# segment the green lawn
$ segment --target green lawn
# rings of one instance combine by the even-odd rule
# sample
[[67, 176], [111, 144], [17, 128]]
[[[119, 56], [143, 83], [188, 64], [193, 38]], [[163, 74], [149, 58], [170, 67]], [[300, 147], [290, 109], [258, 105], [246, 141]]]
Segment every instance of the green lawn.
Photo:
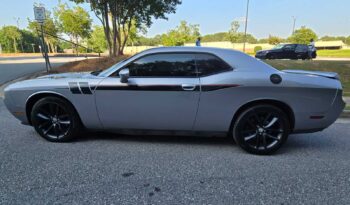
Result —
[[350, 49], [343, 49], [341, 50], [319, 50], [317, 51], [317, 55], [320, 57], [333, 57], [346, 58], [350, 58]]
[[345, 97], [346, 96], [350, 96], [350, 61], [317, 61], [287, 60], [266, 60], [265, 62], [276, 68], [281, 70], [286, 69], [298, 69], [316, 71], [322, 71], [335, 72], [339, 74], [342, 82]]

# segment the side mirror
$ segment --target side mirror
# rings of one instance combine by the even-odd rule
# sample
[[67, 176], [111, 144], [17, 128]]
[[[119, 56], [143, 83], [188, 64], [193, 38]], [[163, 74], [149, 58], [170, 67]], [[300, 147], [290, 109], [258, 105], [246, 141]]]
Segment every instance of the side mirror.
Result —
[[120, 70], [119, 74], [120, 78], [120, 82], [123, 83], [127, 83], [129, 78], [129, 69], [127, 68], [123, 68], [125, 69]]

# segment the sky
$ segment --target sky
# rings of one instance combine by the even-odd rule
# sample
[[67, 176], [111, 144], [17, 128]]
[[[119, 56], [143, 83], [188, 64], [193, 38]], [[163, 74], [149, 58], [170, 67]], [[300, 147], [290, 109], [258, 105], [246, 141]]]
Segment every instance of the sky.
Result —
[[[265, 38], [271, 35], [287, 38], [292, 32], [293, 24], [293, 20], [292, 16], [296, 16], [296, 28], [303, 26], [311, 27], [319, 36], [329, 35], [336, 36], [350, 36], [350, 0], [250, 0], [248, 20], [248, 32], [259, 38]], [[247, 0], [182, 0], [182, 4], [177, 7], [176, 13], [167, 15], [168, 20], [154, 20], [153, 24], [148, 30], [146, 36], [151, 37], [165, 32], [176, 27], [183, 19], [192, 24], [199, 24], [201, 33], [203, 35], [212, 33], [228, 31], [233, 20], [237, 20], [241, 21], [241, 26], [240, 30], [244, 31], [244, 18], [246, 14], [246, 10]], [[50, 10], [57, 5], [59, 0], [0, 0], [0, 26], [7, 25], [16, 25], [16, 18], [19, 18], [19, 24], [20, 28], [27, 28], [27, 18], [33, 19], [33, 3], [43, 3], [46, 8]], [[94, 24], [100, 25], [99, 20], [95, 17], [93, 12], [90, 12]], [[67, 2], [73, 7], [75, 4], [66, 0], [60, 0], [63, 2]], [[82, 5], [85, 9], [90, 10], [89, 5]]]

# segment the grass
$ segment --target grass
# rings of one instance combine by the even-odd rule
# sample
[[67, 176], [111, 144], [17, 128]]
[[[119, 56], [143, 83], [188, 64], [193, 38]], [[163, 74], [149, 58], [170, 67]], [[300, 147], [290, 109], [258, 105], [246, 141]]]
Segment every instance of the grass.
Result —
[[331, 57], [346, 58], [350, 58], [350, 49], [342, 49], [340, 50], [319, 50], [317, 51], [317, 55], [320, 57]]
[[343, 87], [345, 97], [346, 96], [350, 96], [350, 61], [310, 61], [282, 60], [266, 60], [268, 61], [264, 61], [277, 69], [281, 70], [286, 69], [298, 69], [314, 71], [320, 71], [335, 72], [339, 74]]

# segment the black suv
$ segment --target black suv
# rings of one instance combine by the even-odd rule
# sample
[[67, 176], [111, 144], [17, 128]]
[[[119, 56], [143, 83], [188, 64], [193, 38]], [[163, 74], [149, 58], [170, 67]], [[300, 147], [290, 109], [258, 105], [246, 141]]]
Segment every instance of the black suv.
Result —
[[[304, 60], [309, 58], [308, 53], [308, 46], [303, 44], [280, 44], [269, 50], [262, 50], [257, 52], [255, 56], [256, 58], [263, 59], [302, 59]], [[312, 58], [316, 58], [316, 52], [313, 52]]]

